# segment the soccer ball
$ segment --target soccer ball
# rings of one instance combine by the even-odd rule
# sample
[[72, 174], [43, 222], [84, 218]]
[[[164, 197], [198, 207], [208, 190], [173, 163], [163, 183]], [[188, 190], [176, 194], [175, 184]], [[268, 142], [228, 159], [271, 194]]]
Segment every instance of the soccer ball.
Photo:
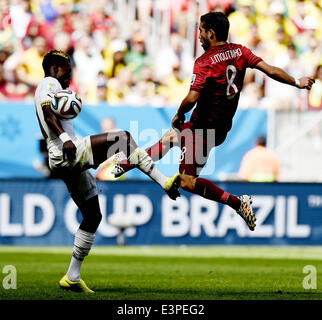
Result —
[[74, 91], [70, 90], [61, 90], [57, 92], [56, 92], [52, 98], [51, 101], [51, 108], [52, 110], [59, 118], [64, 119], [72, 119], [76, 117], [81, 111], [82, 107], [82, 103], [81, 99]]

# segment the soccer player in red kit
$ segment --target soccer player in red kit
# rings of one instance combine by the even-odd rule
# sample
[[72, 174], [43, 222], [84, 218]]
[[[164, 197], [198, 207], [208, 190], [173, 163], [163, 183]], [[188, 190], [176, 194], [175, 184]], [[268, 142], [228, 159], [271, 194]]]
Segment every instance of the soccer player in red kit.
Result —
[[[206, 163], [210, 151], [213, 147], [218, 146], [224, 142], [228, 133], [232, 126], [232, 120], [237, 108], [246, 70], [248, 67], [258, 69], [277, 81], [304, 89], [310, 89], [314, 82], [313, 77], [294, 78], [281, 69], [270, 65], [254, 54], [247, 48], [239, 44], [228, 43], [229, 22], [227, 17], [222, 12], [211, 12], [201, 16], [199, 29], [200, 33], [199, 38], [205, 53], [195, 61], [192, 81], [189, 93], [183, 100], [172, 121], [173, 130], [169, 131], [159, 142], [147, 150], [149, 155], [155, 160], [162, 157], [172, 145], [179, 145], [182, 150], [179, 169], [181, 180], [181, 187], [185, 190], [201, 196], [230, 206], [245, 220], [250, 230], [254, 231], [256, 219], [252, 209], [252, 198], [247, 195], [237, 196], [230, 194], [216, 186], [212, 181], [199, 177], [200, 172]], [[114, 172], [115, 176], [119, 176], [132, 167], [122, 160], [115, 168]], [[189, 122], [185, 122], [185, 114], [194, 108]]]

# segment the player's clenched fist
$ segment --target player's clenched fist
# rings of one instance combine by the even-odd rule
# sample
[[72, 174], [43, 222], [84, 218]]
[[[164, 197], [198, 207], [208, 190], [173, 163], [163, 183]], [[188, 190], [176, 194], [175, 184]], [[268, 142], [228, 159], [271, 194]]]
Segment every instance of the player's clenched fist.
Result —
[[172, 121], [172, 127], [175, 129], [179, 129], [180, 131], [180, 125], [184, 123], [185, 119], [185, 115], [180, 115], [177, 113], [174, 117]]
[[310, 90], [312, 86], [315, 82], [314, 78], [310, 77], [303, 77], [299, 79], [299, 88], [303, 89], [307, 89]]
[[70, 140], [68, 141], [66, 141], [63, 145], [63, 159], [66, 160], [66, 159], [71, 162], [75, 159], [76, 153], [76, 147], [72, 141]]

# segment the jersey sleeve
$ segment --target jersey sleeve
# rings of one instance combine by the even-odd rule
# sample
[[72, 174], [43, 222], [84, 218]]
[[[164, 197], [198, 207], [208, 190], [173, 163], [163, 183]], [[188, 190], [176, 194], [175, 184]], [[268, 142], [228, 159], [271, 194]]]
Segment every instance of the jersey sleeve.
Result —
[[51, 79], [46, 79], [47, 81], [43, 83], [41, 90], [39, 94], [39, 100], [41, 107], [43, 107], [47, 105], [50, 105], [51, 99], [57, 91], [61, 90], [61, 86], [57, 80], [53, 78]]
[[195, 62], [193, 70], [193, 74], [191, 83], [190, 90], [193, 90], [199, 92], [205, 87], [208, 75], [208, 70], [207, 66], [202, 64], [199, 58]]
[[243, 53], [245, 56], [247, 60], [247, 67], [254, 68], [258, 63], [262, 61], [262, 58], [259, 57], [254, 54], [251, 50], [246, 47], [243, 47]]

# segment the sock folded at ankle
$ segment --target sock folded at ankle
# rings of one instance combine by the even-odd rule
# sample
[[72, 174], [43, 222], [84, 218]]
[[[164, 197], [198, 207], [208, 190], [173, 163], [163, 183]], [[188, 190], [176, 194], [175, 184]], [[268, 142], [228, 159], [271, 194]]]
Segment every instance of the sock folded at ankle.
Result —
[[78, 229], [75, 235], [74, 245], [73, 249], [73, 253], [67, 274], [69, 280], [75, 282], [80, 280], [80, 274], [82, 263], [85, 257], [88, 255], [93, 243], [95, 238], [95, 234], [93, 233], [88, 232], [81, 229]]

